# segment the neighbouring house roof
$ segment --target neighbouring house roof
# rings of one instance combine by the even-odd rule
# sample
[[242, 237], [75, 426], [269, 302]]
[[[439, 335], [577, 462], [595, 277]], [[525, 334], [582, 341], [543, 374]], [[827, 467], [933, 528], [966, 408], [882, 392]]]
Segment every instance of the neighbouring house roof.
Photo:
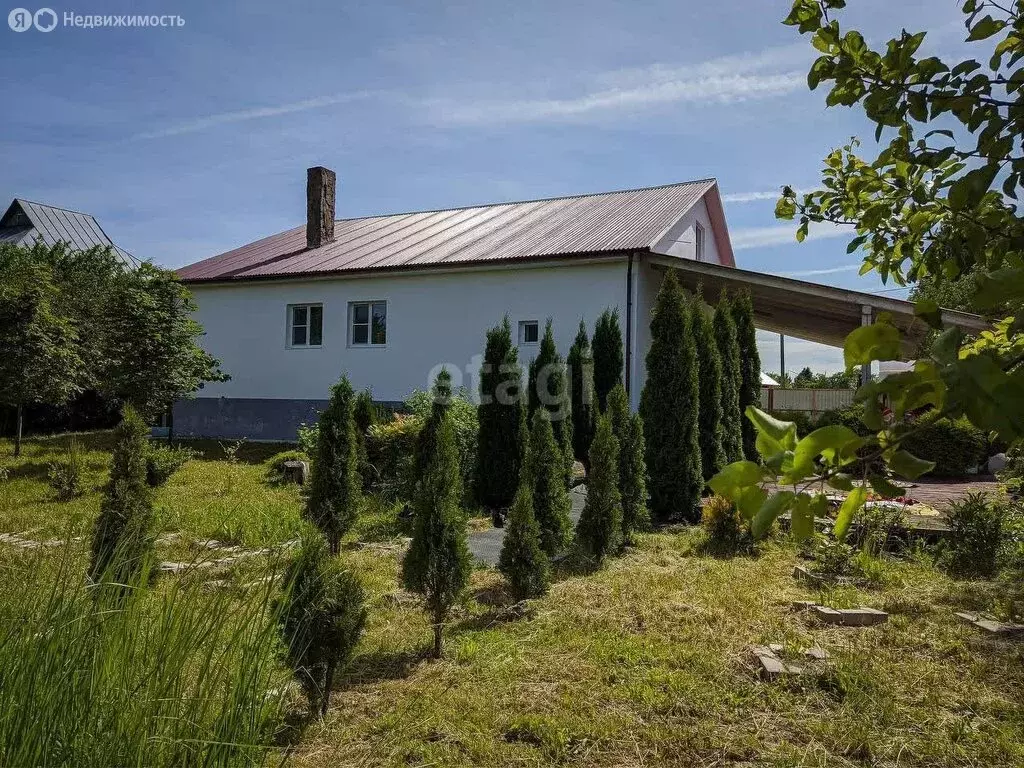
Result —
[[189, 282], [288, 277], [396, 269], [407, 269], [620, 252], [653, 247], [703, 198], [706, 203], [720, 257], [725, 263], [734, 264], [716, 180], [708, 179], [655, 187], [537, 200], [336, 220], [334, 240], [315, 249], [306, 249], [305, 225], [280, 233], [177, 270], [182, 279]]
[[760, 382], [762, 387], [779, 387], [779, 383], [770, 376], [763, 372], [760, 372]]
[[113, 243], [93, 216], [88, 214], [15, 198], [0, 221], [0, 242], [9, 242], [18, 245], [31, 246], [39, 239], [51, 246], [61, 242], [74, 250], [86, 250], [93, 247], [110, 247], [128, 263], [138, 263], [134, 256]]

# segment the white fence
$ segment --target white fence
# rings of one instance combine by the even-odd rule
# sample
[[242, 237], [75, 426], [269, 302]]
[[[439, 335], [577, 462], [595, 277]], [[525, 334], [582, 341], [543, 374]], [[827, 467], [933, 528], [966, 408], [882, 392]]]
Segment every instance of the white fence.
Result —
[[812, 413], [817, 413], [847, 407], [853, 403], [854, 389], [788, 389], [761, 387], [761, 408], [770, 411], [804, 411]]

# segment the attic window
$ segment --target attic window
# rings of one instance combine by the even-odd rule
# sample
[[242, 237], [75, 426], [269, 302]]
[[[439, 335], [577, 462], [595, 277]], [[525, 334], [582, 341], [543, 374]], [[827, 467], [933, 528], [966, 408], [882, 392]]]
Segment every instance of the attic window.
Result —
[[704, 227], [699, 222], [695, 222], [695, 257], [697, 261], [704, 261], [704, 254], [705, 232]]

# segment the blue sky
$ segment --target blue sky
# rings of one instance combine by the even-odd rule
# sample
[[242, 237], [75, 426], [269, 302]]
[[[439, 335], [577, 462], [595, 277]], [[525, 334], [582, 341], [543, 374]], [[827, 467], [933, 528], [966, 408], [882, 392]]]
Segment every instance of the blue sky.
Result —
[[[824, 108], [824, 94], [808, 92], [804, 76], [815, 51], [792, 29], [779, 24], [790, 3], [743, 0], [679, 0], [459, 2], [171, 2], [112, 2], [50, 7], [79, 14], [178, 14], [184, 27], [83, 29], [58, 26], [52, 33], [0, 31], [4, 110], [0, 115], [0, 198], [22, 197], [93, 213], [119, 246], [169, 267], [184, 265], [304, 221], [305, 167], [323, 164], [338, 171], [338, 217], [630, 188], [714, 176], [721, 184], [738, 266], [870, 291], [884, 288], [875, 277], [857, 277], [856, 258], [845, 255], [845, 238], [824, 228], [798, 246], [791, 225], [773, 219], [775, 192], [785, 182], [800, 188], [815, 184], [823, 155], [856, 134], [871, 144], [872, 131], [856, 111]], [[843, 21], [878, 43], [906, 28], [931, 30], [924, 49], [950, 56], [962, 39], [958, 2], [943, 0], [852, 0]], [[787, 338], [787, 368], [839, 369], [840, 352]], [[778, 342], [763, 334], [764, 369], [777, 370]]]

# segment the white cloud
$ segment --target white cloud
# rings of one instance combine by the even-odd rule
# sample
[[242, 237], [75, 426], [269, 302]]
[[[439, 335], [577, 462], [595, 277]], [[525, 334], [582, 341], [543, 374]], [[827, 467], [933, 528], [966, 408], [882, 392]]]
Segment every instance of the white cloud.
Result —
[[204, 116], [181, 122], [159, 129], [136, 134], [130, 139], [141, 140], [161, 138], [201, 131], [221, 125], [312, 110], [369, 98], [377, 94], [363, 91], [315, 98], [285, 104], [233, 111]]
[[721, 197], [723, 201], [729, 203], [743, 203], [767, 200], [774, 200], [778, 199], [781, 193], [780, 191], [767, 191], [763, 192], [747, 192], [726, 194]]
[[[731, 234], [731, 239], [734, 250], [740, 250], [784, 244], [797, 244], [795, 234], [798, 226], [794, 223], [765, 227], [741, 228], [734, 230]], [[811, 226], [807, 235], [806, 240], [845, 237], [852, 236], [852, 229], [824, 223]]]
[[788, 277], [801, 277], [825, 275], [854, 271], [859, 271], [864, 262], [858, 262], [827, 268], [782, 272], [776, 273], [781, 276]]
[[581, 94], [552, 98], [531, 98], [475, 101], [467, 103], [438, 99], [430, 107], [437, 121], [461, 123], [521, 122], [574, 119], [626, 110], [630, 111], [672, 103], [727, 103], [775, 97], [805, 88], [806, 50], [801, 46], [783, 46], [756, 53], [721, 57], [697, 64], [678, 66], [655, 65], [651, 67], [602, 73], [593, 78], [594, 88]]

